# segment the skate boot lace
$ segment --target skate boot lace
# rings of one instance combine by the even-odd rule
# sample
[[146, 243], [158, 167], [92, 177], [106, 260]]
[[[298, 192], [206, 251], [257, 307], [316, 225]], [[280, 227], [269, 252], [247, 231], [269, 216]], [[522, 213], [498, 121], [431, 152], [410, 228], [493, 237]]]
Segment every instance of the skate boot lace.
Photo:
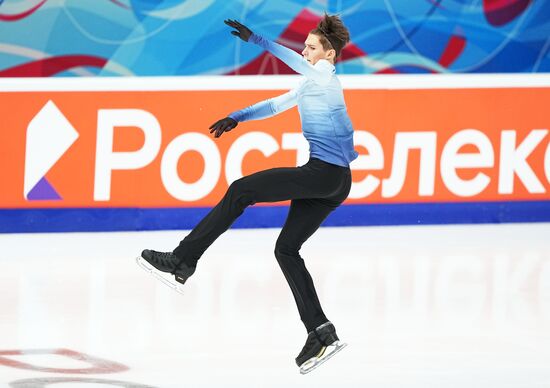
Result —
[[153, 253], [151, 259], [158, 263], [161, 266], [168, 269], [169, 268], [174, 268], [174, 269], [174, 272], [177, 267], [177, 265], [174, 267], [174, 260], [175, 258], [172, 252], [164, 252], [152, 251]]
[[170, 262], [173, 260], [173, 253], [171, 252], [155, 252], [155, 255], [157, 259], [163, 261], [163, 264], [167, 264], [165, 263]]

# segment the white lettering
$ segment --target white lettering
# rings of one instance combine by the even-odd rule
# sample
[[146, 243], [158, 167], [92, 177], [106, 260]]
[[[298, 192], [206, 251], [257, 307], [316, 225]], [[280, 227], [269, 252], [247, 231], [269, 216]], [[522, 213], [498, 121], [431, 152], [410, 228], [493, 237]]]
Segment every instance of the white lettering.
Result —
[[[453, 193], [459, 196], [467, 197], [476, 195], [480, 193], [487, 187], [490, 182], [490, 178], [485, 174], [479, 173], [473, 178], [468, 180], [464, 180], [459, 177], [456, 172], [456, 168], [470, 168], [493, 167], [494, 163], [494, 151], [489, 138], [479, 130], [467, 129], [454, 134], [448, 141], [444, 147], [441, 158], [440, 167], [442, 178], [447, 188]], [[458, 154], [459, 149], [466, 144], [471, 144], [476, 146], [480, 153], [466, 153]]]
[[[351, 163], [350, 168], [353, 170], [381, 170], [384, 166], [384, 154], [382, 146], [377, 138], [372, 134], [366, 131], [355, 131], [354, 136], [354, 141], [355, 145], [364, 147], [368, 150], [366, 155], [360, 155]], [[354, 182], [350, 191], [349, 198], [353, 199], [360, 198], [364, 198], [370, 195], [379, 187], [380, 179], [369, 174], [360, 182]]]
[[530, 193], [545, 193], [545, 189], [527, 162], [527, 158], [546, 135], [549, 130], [533, 130], [516, 149], [516, 130], [506, 130], [502, 132], [501, 139], [500, 168], [498, 190], [499, 194], [512, 194], [514, 186], [514, 174], [519, 178]]
[[[177, 199], [183, 201], [193, 201], [198, 200], [208, 195], [215, 187], [219, 179], [221, 170], [221, 158], [220, 153], [215, 143], [208, 136], [194, 132], [189, 132], [176, 137], [167, 147], [161, 161], [161, 175], [162, 181], [168, 193]], [[186, 183], [181, 180], [178, 174], [178, 160], [183, 153], [191, 150], [199, 152], [205, 161], [205, 168], [203, 174], [199, 180], [193, 183]]]
[[[142, 168], [152, 162], [158, 154], [161, 143], [161, 129], [156, 117], [147, 111], [135, 109], [114, 109], [110, 110], [100, 109], [98, 113], [94, 195], [94, 201], [110, 201], [111, 181], [111, 171], [116, 170], [126, 170]], [[114, 127], [136, 127], [143, 131], [145, 136], [144, 146], [139, 150], [130, 152], [113, 152]]]
[[309, 159], [309, 144], [305, 138], [302, 133], [284, 133], [282, 137], [282, 149], [287, 150], [297, 150], [297, 158], [296, 166], [300, 166], [306, 164]]
[[419, 187], [418, 195], [423, 196], [429, 196], [434, 194], [436, 147], [436, 132], [413, 132], [409, 133], [403, 132], [398, 132], [395, 138], [394, 152], [392, 164], [392, 170], [389, 178], [383, 180], [382, 191], [382, 196], [387, 198], [396, 196], [402, 190], [405, 180], [405, 176], [407, 172], [408, 150], [415, 149], [420, 149], [420, 164]]
[[239, 136], [231, 146], [228, 152], [225, 167], [226, 178], [229, 185], [234, 181], [243, 177], [242, 168], [243, 157], [251, 150], [260, 150], [267, 158], [280, 149], [276, 140], [269, 134], [261, 132], [252, 132]]

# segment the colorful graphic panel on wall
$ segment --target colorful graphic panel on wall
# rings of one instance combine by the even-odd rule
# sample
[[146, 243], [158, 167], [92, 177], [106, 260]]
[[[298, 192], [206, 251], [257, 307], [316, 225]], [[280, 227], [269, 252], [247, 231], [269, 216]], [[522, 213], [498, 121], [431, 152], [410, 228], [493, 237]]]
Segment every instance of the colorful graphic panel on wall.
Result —
[[339, 14], [351, 32], [351, 42], [344, 50], [337, 66], [340, 74], [415, 73], [483, 73], [550, 72], [550, 2], [525, 0], [353, 0], [285, 0], [269, 1], [247, 0], [93, 0], [0, 0], [0, 77], [102, 76], [196, 75], [201, 74], [290, 74], [291, 70], [262, 49], [232, 36], [223, 21], [227, 18], [237, 19], [257, 33], [299, 51], [310, 30], [314, 28], [325, 12]]

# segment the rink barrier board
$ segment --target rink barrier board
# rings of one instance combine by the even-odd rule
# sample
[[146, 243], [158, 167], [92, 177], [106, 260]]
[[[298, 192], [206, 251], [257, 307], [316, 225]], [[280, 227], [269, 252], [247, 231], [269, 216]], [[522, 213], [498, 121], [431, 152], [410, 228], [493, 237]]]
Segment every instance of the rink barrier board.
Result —
[[[535, 222], [550, 222], [550, 201], [512, 201], [506, 202], [391, 204], [355, 205], [342, 205], [329, 215], [322, 226], [333, 227], [360, 226], [419, 225]], [[0, 233], [78, 232], [157, 230], [191, 230], [208, 212], [211, 208], [166, 208], [158, 209], [130, 208], [88, 208], [50, 209], [0, 209]], [[255, 206], [247, 208], [242, 216], [233, 224], [231, 228], [261, 228], [280, 227], [284, 224], [289, 206]]]
[[[222, 90], [246, 100], [230, 102], [236, 106], [272, 96], [274, 91], [294, 87], [297, 81], [297, 76], [252, 76], [238, 77], [203, 76], [199, 77], [152, 77], [105, 79], [0, 79], [0, 96], [4, 103], [4, 119], [0, 133], [4, 147], [1, 180], [4, 186], [0, 192], [0, 232], [36, 232], [191, 229], [221, 197], [236, 174], [233, 164], [228, 175], [226, 158], [233, 144], [256, 129], [279, 148], [273, 157], [266, 157], [256, 149], [241, 160], [243, 173], [247, 174], [263, 168], [296, 165], [306, 162], [283, 147], [280, 136], [300, 134], [296, 112], [241, 127], [241, 131], [223, 137], [218, 146], [225, 168], [218, 178], [216, 186], [198, 200], [184, 200], [168, 195], [159, 178], [159, 166], [167, 147], [181, 131], [179, 115], [172, 106], [158, 107], [175, 93], [190, 93], [186, 98], [208, 90], [206, 101], [194, 101], [197, 121], [189, 127], [197, 130], [226, 111], [229, 107], [208, 103], [213, 96], [223, 97]], [[440, 169], [441, 151], [457, 135], [472, 127], [487, 138], [494, 155], [490, 170], [480, 165], [460, 179], [471, 179], [473, 172], [489, 173], [490, 184], [478, 194], [462, 196], [448, 190], [448, 185], [442, 183], [439, 170], [431, 176], [434, 192], [420, 193], [418, 171], [424, 149], [403, 166], [407, 179], [396, 194], [381, 195], [382, 182], [375, 192], [358, 197], [352, 197], [326, 220], [325, 226], [525, 222], [550, 222], [550, 136], [545, 102], [550, 98], [550, 74], [525, 75], [525, 74], [475, 75], [341, 76], [356, 133], [370, 133], [384, 150], [384, 170], [376, 168], [372, 175], [382, 180], [393, 177], [397, 137], [437, 135], [435, 166]], [[98, 112], [117, 108], [139, 109], [161, 123], [163, 144], [151, 165], [134, 170], [114, 171], [108, 200], [95, 199], [94, 163]], [[40, 107], [56, 102], [81, 136], [52, 169], [41, 174], [62, 196], [61, 200], [49, 201], [39, 198], [23, 197], [23, 166], [32, 164], [25, 149], [25, 129]], [[498, 155], [506, 140], [509, 155], [515, 155], [510, 145], [510, 135], [518, 148], [530, 142], [537, 145], [524, 159], [541, 182], [542, 191], [531, 181], [530, 186], [512, 177], [513, 191], [501, 193]], [[250, 207], [233, 226], [238, 228], [277, 227], [283, 225], [288, 208], [279, 205]], [[139, 135], [117, 130], [117, 137], [126, 141], [115, 145], [113, 153], [139, 146]], [[356, 170], [356, 178], [364, 179], [367, 168]], [[137, 182], [148, 190], [120, 190], [125, 187], [138, 187]], [[422, 109], [412, 122], [408, 118], [415, 109]], [[491, 99], [502, 101], [502, 105], [484, 104]], [[405, 149], [406, 155], [415, 148], [409, 144]], [[428, 104], [419, 96], [430, 97]], [[196, 174], [185, 178], [192, 180], [198, 178]]]

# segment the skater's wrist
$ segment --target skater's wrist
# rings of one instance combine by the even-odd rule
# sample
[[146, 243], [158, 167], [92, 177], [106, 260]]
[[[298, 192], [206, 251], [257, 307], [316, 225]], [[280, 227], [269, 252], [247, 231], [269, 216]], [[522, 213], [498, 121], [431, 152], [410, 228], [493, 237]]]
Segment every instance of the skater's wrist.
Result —
[[230, 113], [227, 117], [233, 120], [237, 123], [241, 120], [240, 119], [239, 112], [232, 112], [234, 113]]

